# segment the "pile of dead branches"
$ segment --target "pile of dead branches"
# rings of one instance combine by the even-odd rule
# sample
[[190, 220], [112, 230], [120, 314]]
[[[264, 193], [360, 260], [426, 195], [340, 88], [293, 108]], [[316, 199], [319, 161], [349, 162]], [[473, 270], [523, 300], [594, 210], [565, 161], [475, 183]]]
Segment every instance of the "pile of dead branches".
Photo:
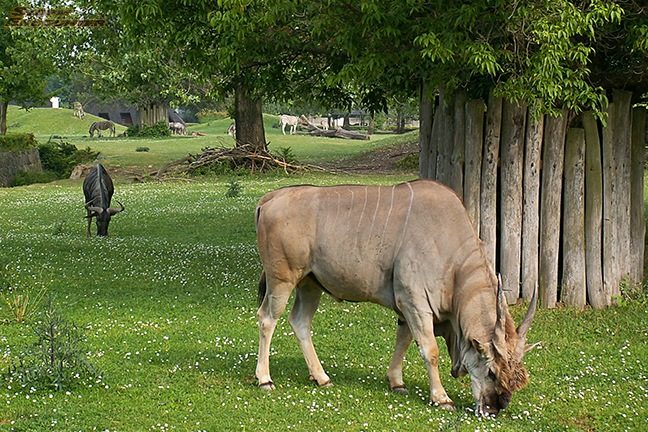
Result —
[[228, 164], [233, 171], [246, 170], [251, 173], [264, 172], [280, 169], [287, 173], [293, 173], [316, 167], [298, 165], [288, 162], [282, 158], [272, 155], [269, 151], [250, 145], [246, 144], [233, 147], [225, 147], [215, 148], [207, 147], [202, 149], [202, 153], [198, 155], [191, 155], [168, 164], [156, 171], [150, 172], [152, 176], [160, 178], [169, 176], [192, 175], [222, 164]]

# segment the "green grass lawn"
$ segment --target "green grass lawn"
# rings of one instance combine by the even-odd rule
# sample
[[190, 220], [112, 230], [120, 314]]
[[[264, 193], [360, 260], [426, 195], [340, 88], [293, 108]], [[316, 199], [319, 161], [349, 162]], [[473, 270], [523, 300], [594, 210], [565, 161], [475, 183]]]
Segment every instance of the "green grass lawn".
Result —
[[[513, 396], [512, 404], [495, 419], [476, 418], [471, 411], [473, 398], [468, 377], [452, 379], [447, 351], [441, 348], [441, 380], [458, 407], [458, 412], [444, 412], [428, 405], [429, 393], [426, 371], [415, 346], [408, 352], [404, 373], [410, 396], [391, 394], [384, 379], [395, 340], [396, 317], [389, 311], [367, 303], [337, 303], [325, 295], [313, 324], [314, 344], [335, 387], [317, 388], [311, 383], [301, 351], [284, 314], [272, 342], [271, 369], [278, 390], [266, 393], [256, 388], [254, 376], [258, 338], [256, 319], [256, 290], [260, 269], [255, 240], [253, 215], [256, 202], [266, 191], [298, 183], [326, 184], [353, 183], [389, 184], [411, 179], [413, 175], [369, 176], [309, 173], [305, 175], [237, 177], [243, 189], [239, 197], [227, 198], [230, 177], [199, 178], [193, 181], [132, 183], [124, 177], [116, 179], [115, 197], [127, 208], [112, 220], [109, 238], [86, 238], [81, 181], [70, 180], [0, 190], [0, 316], [0, 431], [145, 430], [171, 431], [289, 430], [304, 431], [592, 431], [643, 430], [648, 419], [648, 301], [645, 295], [605, 310], [576, 311], [571, 309], [539, 310], [529, 334], [529, 342], [543, 342], [524, 358], [530, 377], [530, 385]], [[78, 380], [59, 392], [45, 384], [22, 385], [7, 378], [9, 368], [35, 339], [34, 330], [43, 318], [37, 314], [17, 324], [5, 301], [10, 294], [8, 280], [20, 295], [30, 294], [32, 300], [42, 289], [54, 298], [56, 306], [84, 333], [83, 354], [101, 372], [99, 377]], [[285, 137], [271, 129], [269, 142], [299, 143], [304, 137]], [[371, 148], [373, 142], [347, 142], [341, 153]], [[182, 138], [160, 141], [160, 148], [194, 140]], [[521, 306], [510, 308], [518, 323], [526, 308]], [[104, 140], [107, 147], [132, 141]], [[28, 303], [37, 312], [43, 309], [32, 301]], [[116, 147], [112, 157], [118, 161], [120, 151]], [[308, 155], [306, 143], [299, 149]]]

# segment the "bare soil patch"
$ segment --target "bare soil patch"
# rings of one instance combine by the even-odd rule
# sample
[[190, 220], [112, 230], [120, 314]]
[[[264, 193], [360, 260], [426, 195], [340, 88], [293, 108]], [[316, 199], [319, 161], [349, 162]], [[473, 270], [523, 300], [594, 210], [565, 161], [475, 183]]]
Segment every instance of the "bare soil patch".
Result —
[[333, 162], [329, 162], [317, 164], [328, 170], [350, 173], [365, 174], [416, 174], [418, 170], [417, 160], [419, 151], [417, 142], [409, 142], [407, 143], [384, 147], [369, 151]]

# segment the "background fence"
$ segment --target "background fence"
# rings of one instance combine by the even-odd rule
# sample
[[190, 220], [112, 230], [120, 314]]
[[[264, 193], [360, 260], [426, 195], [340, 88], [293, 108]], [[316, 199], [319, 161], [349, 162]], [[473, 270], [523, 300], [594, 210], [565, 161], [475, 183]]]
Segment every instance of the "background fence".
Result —
[[581, 309], [587, 304], [595, 308], [607, 307], [620, 295], [620, 282], [638, 283], [642, 281], [645, 228], [643, 187], [646, 112], [643, 107], [632, 107], [630, 92], [614, 91], [608, 108], [605, 126], [589, 112], [576, 115], [565, 110], [559, 117], [539, 115], [527, 107], [491, 96], [488, 101], [468, 99], [465, 93], [449, 95], [442, 91], [434, 103], [422, 95], [420, 177], [435, 179], [453, 188], [463, 199], [474, 226], [496, 271], [500, 272], [508, 301], [513, 304], [521, 298], [529, 300], [537, 283], [542, 307], [554, 307], [560, 302]]

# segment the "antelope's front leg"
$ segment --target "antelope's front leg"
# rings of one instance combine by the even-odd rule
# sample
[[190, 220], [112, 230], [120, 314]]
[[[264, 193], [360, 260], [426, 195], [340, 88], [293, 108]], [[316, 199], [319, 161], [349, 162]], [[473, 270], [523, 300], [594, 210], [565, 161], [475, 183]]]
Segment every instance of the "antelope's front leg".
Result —
[[439, 350], [434, 333], [432, 312], [417, 310], [412, 308], [405, 315], [408, 324], [413, 337], [417, 343], [420, 354], [424, 361], [427, 369], [430, 385], [430, 403], [443, 409], [450, 410], [455, 410], [454, 403], [448, 396], [441, 382], [438, 369]]

